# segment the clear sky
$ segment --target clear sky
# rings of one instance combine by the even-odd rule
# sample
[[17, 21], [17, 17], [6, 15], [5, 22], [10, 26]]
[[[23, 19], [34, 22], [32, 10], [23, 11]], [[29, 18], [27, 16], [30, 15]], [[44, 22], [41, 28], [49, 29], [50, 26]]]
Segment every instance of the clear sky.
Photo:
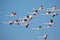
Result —
[[[12, 20], [16, 20], [17, 19], [22, 20], [18, 18], [21, 17], [23, 17], [29, 14], [27, 13], [29, 12], [33, 12], [34, 11], [33, 8], [34, 8], [38, 9], [41, 5], [45, 8], [48, 8], [46, 7], [50, 8], [54, 6], [57, 6], [55, 7], [60, 8], [60, 0], [0, 0], [0, 40], [43, 40], [43, 38], [41, 39], [37, 37], [39, 36], [43, 36], [41, 35], [47, 34], [48, 36], [47, 40], [60, 40], [60, 17], [59, 19], [60, 16], [60, 11], [56, 11], [57, 15], [58, 13], [59, 15], [54, 18], [51, 16], [41, 16], [39, 14], [41, 14], [45, 13], [47, 11], [39, 11], [39, 13], [37, 16], [36, 14], [36, 18], [35, 16], [31, 21], [28, 21], [30, 24], [28, 28], [26, 29], [24, 25], [20, 25], [22, 26], [18, 25], [13, 24], [11, 27], [9, 24], [3, 24], [3, 22], [9, 21]], [[51, 18], [52, 19], [53, 19], [56, 24], [53, 24], [54, 28], [49, 29], [37, 30], [32, 31], [32, 30], [30, 29], [35, 28], [41, 25], [42, 26], [48, 26], [44, 24], [41, 23], [45, 22], [49, 22]], [[17, 14], [17, 16], [13, 17], [5, 16], [12, 13], [10, 12], [16, 12]], [[52, 13], [54, 13], [53, 10]]]

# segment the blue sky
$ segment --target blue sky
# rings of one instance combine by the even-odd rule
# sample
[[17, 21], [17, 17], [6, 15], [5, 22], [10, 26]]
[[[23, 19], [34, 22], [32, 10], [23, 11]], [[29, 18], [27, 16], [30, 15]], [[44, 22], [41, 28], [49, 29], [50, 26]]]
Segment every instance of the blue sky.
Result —
[[[0, 0], [0, 40], [43, 40], [43, 38], [41, 39], [37, 37], [39, 36], [43, 36], [41, 35], [47, 34], [48, 36], [47, 40], [60, 40], [60, 35], [59, 37], [60, 33], [60, 30], [59, 32], [60, 28], [60, 17], [59, 19], [60, 16], [60, 11], [56, 11], [57, 15], [58, 13], [59, 15], [54, 18], [51, 16], [41, 16], [39, 15], [40, 13], [44, 13], [47, 11], [39, 11], [39, 12], [38, 16], [37, 14], [36, 17], [35, 17], [30, 21], [29, 22], [31, 23], [27, 29], [26, 29], [24, 25], [20, 25], [22, 26], [18, 25], [13, 24], [11, 27], [9, 24], [3, 24], [3, 22], [10, 21], [11, 20], [15, 20], [19, 18], [19, 17], [23, 17], [29, 14], [27, 13], [29, 12], [33, 12], [34, 11], [33, 8], [34, 8], [38, 9], [41, 5], [45, 8], [48, 8], [46, 7], [50, 8], [54, 6], [57, 6], [55, 7], [60, 8], [59, 4], [60, 6], [60, 0], [43, 0], [45, 1], [41, 0]], [[41, 25], [42, 26], [48, 26], [46, 25], [41, 23], [45, 22], [49, 22], [50, 19], [53, 19], [56, 24], [54, 24], [52, 25], [56, 28], [47, 29], [39, 30], [32, 31], [31, 28], [33, 28], [37, 27]], [[11, 14], [12, 11], [13, 13], [13, 11], [17, 13], [17, 16], [13, 17], [6, 16], [7, 14]], [[53, 10], [52, 13], [54, 13]], [[21, 20], [20, 18], [19, 20]]]

